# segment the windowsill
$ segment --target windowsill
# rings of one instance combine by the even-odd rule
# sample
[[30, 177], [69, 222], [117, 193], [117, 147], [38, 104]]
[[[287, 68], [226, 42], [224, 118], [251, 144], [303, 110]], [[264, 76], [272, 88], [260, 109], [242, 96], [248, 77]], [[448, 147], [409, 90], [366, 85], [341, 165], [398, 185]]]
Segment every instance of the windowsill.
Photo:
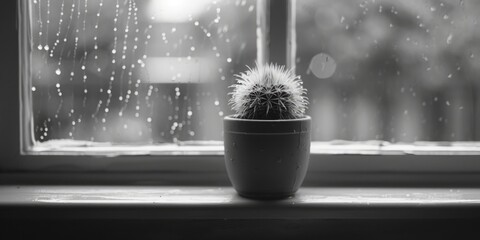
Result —
[[[30, 155], [81, 155], [104, 156], [143, 155], [223, 155], [223, 141], [190, 141], [174, 143], [156, 144], [151, 145], [147, 144], [142, 145], [134, 144], [130, 145], [92, 142], [86, 141], [67, 140], [52, 140], [36, 144], [27, 151]], [[406, 154], [423, 155], [480, 155], [480, 144], [477, 142], [422, 142], [422, 141], [410, 143], [391, 143], [383, 141], [352, 141], [336, 140], [334, 141], [313, 141], [311, 144], [311, 154], [324, 155], [354, 154], [357, 155], [402, 155]]]
[[470, 218], [480, 216], [480, 189], [474, 188], [397, 188], [309, 187], [302, 187], [294, 197], [276, 201], [259, 201], [242, 198], [230, 187], [186, 186], [111, 186], [85, 185], [69, 186], [35, 185], [0, 185], [0, 218], [13, 219], [41, 219], [45, 218], [54, 219], [388, 219], [437, 219]]

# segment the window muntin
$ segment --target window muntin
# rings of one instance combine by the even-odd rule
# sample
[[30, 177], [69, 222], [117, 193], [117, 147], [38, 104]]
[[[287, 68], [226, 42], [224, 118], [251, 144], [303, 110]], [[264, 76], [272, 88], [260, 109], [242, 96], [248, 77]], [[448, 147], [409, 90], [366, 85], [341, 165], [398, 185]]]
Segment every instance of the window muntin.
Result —
[[122, 1], [90, 0], [28, 0], [23, 11], [29, 11], [24, 17], [30, 18], [26, 25], [26, 47], [21, 56], [28, 67], [26, 96], [32, 100], [26, 110], [31, 112], [33, 143], [37, 150], [46, 150], [62, 146], [63, 150], [76, 146], [108, 146], [112, 144], [132, 144], [136, 145], [198, 143], [222, 140], [221, 122], [224, 115], [229, 114], [227, 103], [228, 86], [233, 83], [233, 73], [241, 71], [256, 60], [256, 1], [244, 0], [239, 1], [133, 0]]
[[480, 38], [480, 28], [478, 16], [480, 5], [479, 1], [439, 1], [429, 0], [415, 1], [373, 0], [369, 1], [331, 0], [296, 0], [295, 8], [296, 22], [296, 71], [303, 76], [305, 86], [309, 91], [310, 113], [314, 122], [312, 139], [318, 141], [344, 140], [353, 141], [375, 140], [396, 143], [410, 143], [422, 141], [478, 141], [480, 137], [479, 118], [480, 108], [478, 79], [480, 75], [480, 48], [478, 43]]

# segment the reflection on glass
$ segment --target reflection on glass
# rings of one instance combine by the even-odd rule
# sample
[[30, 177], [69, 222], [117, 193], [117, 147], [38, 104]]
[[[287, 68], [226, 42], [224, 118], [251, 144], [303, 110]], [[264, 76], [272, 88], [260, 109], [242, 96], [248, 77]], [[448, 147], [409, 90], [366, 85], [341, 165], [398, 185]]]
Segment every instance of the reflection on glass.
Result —
[[205, 0], [191, 1], [179, 0], [29, 0], [31, 48], [25, 57], [31, 60], [31, 74], [35, 141], [44, 142], [50, 140], [67, 139], [87, 141], [121, 143], [156, 143], [198, 140], [221, 140], [221, 122], [223, 115], [228, 114], [227, 98], [228, 86], [233, 83], [232, 73], [243, 71], [246, 65], [252, 65], [256, 56], [256, 6], [253, 0], [227, 0], [223, 1]]
[[480, 30], [478, 15], [480, 11], [480, 2], [472, 0], [453, 0], [447, 1], [425, 0], [370, 0], [366, 1], [336, 0], [297, 0], [295, 13], [297, 36], [296, 71], [303, 76], [305, 86], [309, 91], [310, 106], [309, 113], [315, 119], [312, 139], [319, 141], [339, 139], [346, 140], [380, 140], [394, 142], [435, 141], [480, 141], [480, 97], [478, 93], [480, 74]]

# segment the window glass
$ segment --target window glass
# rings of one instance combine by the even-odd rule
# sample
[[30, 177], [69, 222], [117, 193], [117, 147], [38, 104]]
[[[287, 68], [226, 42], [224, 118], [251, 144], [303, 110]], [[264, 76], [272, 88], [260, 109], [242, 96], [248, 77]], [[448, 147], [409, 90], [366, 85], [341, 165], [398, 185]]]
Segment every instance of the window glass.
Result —
[[314, 120], [312, 140], [327, 141], [337, 139], [358, 141], [373, 140], [396, 142], [435, 141], [480, 141], [480, 97], [478, 93], [480, 76], [480, 27], [478, 21], [480, 1], [470, 0], [401, 0], [363, 0], [297, 0], [295, 5], [296, 25], [296, 72], [302, 76], [309, 95], [310, 105], [309, 113]]
[[180, 141], [221, 140], [221, 122], [224, 115], [229, 114], [227, 103], [228, 86], [233, 83], [233, 73], [242, 71], [256, 60], [256, 0], [194, 0], [29, 0], [28, 5], [29, 16], [28, 39], [30, 48], [24, 52], [23, 58], [30, 63], [29, 74], [31, 85], [34, 139], [38, 142], [62, 141], [66, 140], [120, 143], [170, 143]]

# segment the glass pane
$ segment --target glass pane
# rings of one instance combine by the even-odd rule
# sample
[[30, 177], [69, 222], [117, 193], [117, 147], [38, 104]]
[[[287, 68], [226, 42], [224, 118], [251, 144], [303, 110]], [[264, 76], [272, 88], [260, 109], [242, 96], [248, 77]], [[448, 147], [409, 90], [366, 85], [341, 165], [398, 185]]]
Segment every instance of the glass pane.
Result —
[[317, 141], [342, 140], [377, 140], [395, 142], [433, 141], [480, 141], [480, 96], [478, 92], [480, 76], [480, 28], [479, 23], [480, 1], [470, 0], [401, 0], [354, 0], [296, 0], [296, 70], [303, 78], [305, 86], [309, 92], [310, 106], [309, 113], [315, 121], [312, 139]]
[[229, 114], [227, 103], [228, 86], [233, 83], [233, 73], [242, 71], [256, 60], [256, 0], [195, 0], [29, 0], [29, 33], [31, 49], [25, 56], [30, 62], [31, 87], [33, 103], [34, 135], [36, 141], [43, 142], [62, 139], [118, 143], [170, 143], [180, 141], [221, 140], [221, 122], [224, 114]]

